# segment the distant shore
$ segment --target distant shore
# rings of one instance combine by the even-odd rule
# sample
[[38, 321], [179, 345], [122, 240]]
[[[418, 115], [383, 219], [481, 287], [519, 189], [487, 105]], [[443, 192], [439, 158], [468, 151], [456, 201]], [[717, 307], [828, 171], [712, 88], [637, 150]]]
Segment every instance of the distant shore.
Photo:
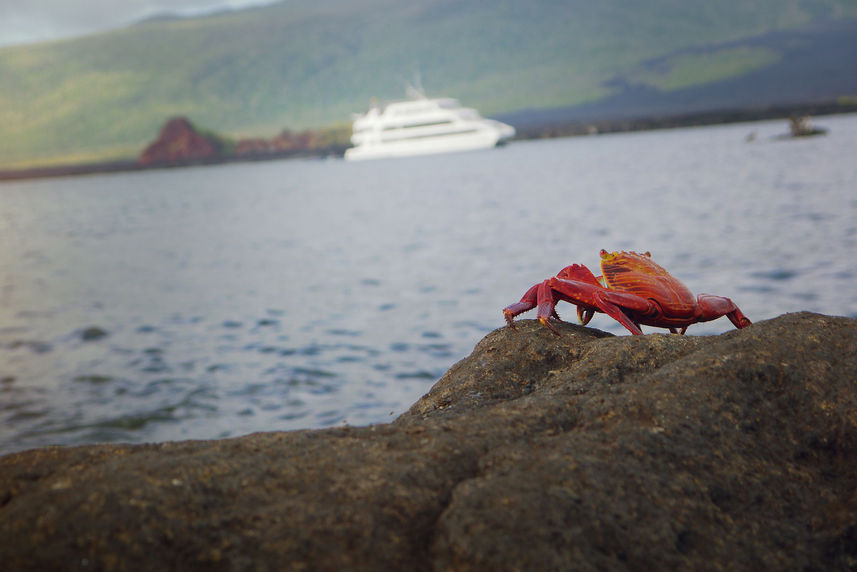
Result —
[[652, 130], [765, 121], [781, 119], [786, 120], [793, 117], [812, 117], [845, 114], [857, 112], [857, 101], [845, 103], [829, 102], [708, 111], [680, 114], [667, 114], [638, 117], [616, 117], [599, 119], [556, 122], [549, 124], [535, 122], [519, 126], [515, 125], [517, 132], [516, 139], [521, 140]]
[[[826, 102], [822, 103], [711, 111], [684, 114], [635, 117], [594, 118], [590, 120], [557, 121], [548, 123], [522, 120], [516, 127], [517, 134], [514, 140], [528, 140], [676, 128], [784, 119], [797, 116], [820, 116], [844, 114], [857, 112], [857, 102], [849, 103]], [[243, 155], [226, 155], [201, 159], [152, 164], [142, 164], [136, 160], [124, 160], [14, 169], [0, 170], [0, 181], [73, 176], [163, 169], [231, 163], [303, 158], [341, 157], [348, 145], [332, 145], [324, 148], [309, 150], [294, 150]]]
[[229, 163], [239, 163], [296, 158], [308, 158], [341, 157], [344, 153], [346, 146], [333, 146], [329, 148], [307, 151], [287, 151], [272, 153], [261, 153], [257, 155], [233, 156], [229, 155], [209, 158], [145, 165], [136, 160], [123, 160], [40, 167], [11, 170], [0, 170], [0, 181], [59, 177], [165, 169], [224, 164]]

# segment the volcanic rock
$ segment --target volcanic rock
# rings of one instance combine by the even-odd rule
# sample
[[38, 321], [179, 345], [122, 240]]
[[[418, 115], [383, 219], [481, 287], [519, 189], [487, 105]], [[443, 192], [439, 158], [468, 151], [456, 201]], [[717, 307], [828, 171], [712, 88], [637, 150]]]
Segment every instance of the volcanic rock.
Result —
[[857, 320], [799, 312], [712, 337], [656, 335], [618, 337], [565, 323], [557, 337], [533, 320], [492, 332], [407, 412], [391, 424], [251, 435], [228, 440], [40, 449], [0, 457], [0, 561], [5, 569], [181, 569], [646, 570], [695, 569], [852, 570], [857, 563]]
[[109, 335], [107, 331], [97, 326], [90, 326], [82, 331], [80, 335], [83, 341], [90, 341], [99, 340]]
[[214, 158], [219, 155], [219, 143], [197, 132], [189, 120], [183, 117], [176, 117], [168, 120], [162, 128], [157, 139], [144, 150], [139, 159], [139, 164], [144, 165], [183, 163]]

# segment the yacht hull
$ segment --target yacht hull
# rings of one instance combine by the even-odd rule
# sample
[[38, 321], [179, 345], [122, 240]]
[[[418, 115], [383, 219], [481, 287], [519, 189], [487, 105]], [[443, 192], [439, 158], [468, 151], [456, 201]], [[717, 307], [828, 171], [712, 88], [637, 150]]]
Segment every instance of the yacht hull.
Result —
[[490, 148], [497, 146], [501, 141], [500, 132], [484, 130], [442, 135], [436, 135], [419, 139], [414, 139], [371, 145], [364, 145], [350, 148], [345, 151], [345, 160], [358, 160], [401, 157], [436, 154], [457, 152]]

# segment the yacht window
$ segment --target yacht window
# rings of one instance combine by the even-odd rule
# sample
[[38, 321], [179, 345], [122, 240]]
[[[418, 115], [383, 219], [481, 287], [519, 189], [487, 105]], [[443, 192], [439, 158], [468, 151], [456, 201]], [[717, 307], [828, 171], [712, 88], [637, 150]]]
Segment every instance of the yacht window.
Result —
[[381, 141], [382, 143], [386, 143], [398, 141], [405, 141], [421, 139], [441, 138], [452, 137], [470, 134], [479, 132], [477, 129], [463, 129], [440, 134], [391, 134], [382, 136]]
[[395, 125], [385, 126], [382, 130], [387, 131], [402, 129], [409, 129], [434, 126], [447, 125], [451, 124], [453, 122], [450, 120], [438, 120], [440, 121], [435, 121], [419, 123], [413, 123], [402, 125]]

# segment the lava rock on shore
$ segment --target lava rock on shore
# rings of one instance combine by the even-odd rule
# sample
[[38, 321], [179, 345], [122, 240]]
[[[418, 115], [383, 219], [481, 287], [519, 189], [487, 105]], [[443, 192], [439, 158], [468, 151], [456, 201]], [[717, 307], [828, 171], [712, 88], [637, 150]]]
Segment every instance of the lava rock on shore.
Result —
[[5, 569], [414, 569], [497, 570], [704, 569], [849, 570], [857, 565], [857, 320], [806, 313], [790, 314], [715, 337], [660, 335], [614, 337], [599, 331], [563, 323], [559, 338], [532, 320], [492, 332], [405, 414], [389, 425], [248, 435], [234, 440], [44, 448], [0, 457], [0, 561]]
[[198, 132], [191, 122], [185, 117], [175, 117], [168, 120], [162, 127], [156, 140], [147, 146], [141, 154], [138, 161], [139, 165], [146, 166], [169, 164], [175, 164], [209, 160], [221, 156], [221, 142]]

